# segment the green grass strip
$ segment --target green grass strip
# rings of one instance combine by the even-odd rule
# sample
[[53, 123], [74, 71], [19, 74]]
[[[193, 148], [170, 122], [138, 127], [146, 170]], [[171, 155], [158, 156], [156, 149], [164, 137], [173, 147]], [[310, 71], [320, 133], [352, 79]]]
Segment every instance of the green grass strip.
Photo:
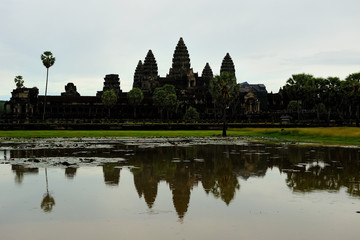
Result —
[[[268, 141], [279, 142], [301, 142], [335, 144], [352, 145], [360, 145], [360, 128], [350, 127], [331, 127], [327, 128], [288, 128], [284, 129], [278, 128], [249, 128], [229, 129], [227, 132], [228, 136], [239, 136], [257, 138]], [[221, 130], [148, 130], [144, 131], [136, 130], [55, 130], [23, 130], [25, 131], [17, 130], [15, 131], [0, 131], [0, 137], [5, 138], [47, 138], [100, 137], [204, 137], [221, 136]]]
[[337, 144], [346, 145], [360, 145], [360, 128], [352, 127], [329, 127], [327, 128], [287, 128], [283, 129], [279, 128], [273, 128], [269, 129], [261, 128], [247, 128], [234, 130], [234, 132], [230, 131], [229, 134], [248, 136], [252, 136], [264, 138], [269, 138], [269, 140], [278, 141], [302, 142], [315, 143]]
[[144, 131], [138, 130], [22, 130], [16, 130], [14, 131], [0, 131], [0, 137], [11, 138], [49, 138], [56, 137], [67, 138], [74, 137], [208, 137], [213, 136], [217, 134], [221, 134], [221, 131], [209, 130], [178, 130], [174, 131], [168, 130], [148, 130]]

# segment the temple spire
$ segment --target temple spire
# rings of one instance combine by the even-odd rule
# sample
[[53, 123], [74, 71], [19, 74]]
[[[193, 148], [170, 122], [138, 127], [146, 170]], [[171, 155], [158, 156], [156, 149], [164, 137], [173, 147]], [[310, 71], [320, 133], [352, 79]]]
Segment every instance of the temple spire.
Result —
[[213, 78], [213, 73], [211, 68], [209, 64], [210, 63], [206, 63], [206, 64], [202, 72], [202, 78], [211, 79]]
[[157, 77], [158, 73], [158, 68], [156, 60], [151, 50], [149, 50], [146, 57], [144, 61], [143, 68], [143, 72], [144, 76], [149, 77]]
[[158, 68], [156, 60], [151, 50], [149, 50], [144, 61], [144, 63], [142, 67], [142, 73], [141, 85], [140, 89], [144, 92], [153, 92], [155, 88], [159, 86], [158, 77]]
[[229, 54], [230, 53], [227, 53], [222, 62], [222, 63], [220, 71], [220, 75], [223, 72], [228, 72], [228, 73], [236, 75], [235, 74], [235, 67], [233, 62]]
[[141, 88], [141, 82], [143, 78], [143, 65], [141, 59], [138, 63], [138, 64], [135, 71], [134, 76], [133, 88]]
[[182, 36], [179, 40], [174, 52], [173, 57], [172, 63], [172, 67], [170, 70], [170, 75], [187, 74], [190, 70], [190, 60], [188, 51], [186, 46], [184, 42]]

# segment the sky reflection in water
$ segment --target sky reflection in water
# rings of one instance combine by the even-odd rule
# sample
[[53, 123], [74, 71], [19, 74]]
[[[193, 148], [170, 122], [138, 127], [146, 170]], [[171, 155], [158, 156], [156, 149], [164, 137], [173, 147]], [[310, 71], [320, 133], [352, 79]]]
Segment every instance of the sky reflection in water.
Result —
[[[150, 148], [133, 145], [116, 144], [112, 143], [110, 147], [84, 148], [49, 149], [22, 148], [1, 150], [0, 179], [0, 225], [1, 239], [55, 239], [111, 239], [115, 236], [125, 239], [145, 238], [150, 239], [296, 239], [356, 239], [360, 232], [357, 227], [360, 221], [360, 193], [359, 189], [360, 173], [360, 151], [356, 148], [306, 147], [302, 146], [253, 144], [245, 145], [201, 145], [181, 147], [160, 147]], [[97, 159], [122, 159], [115, 162], [104, 162], [79, 166], [63, 160], [75, 157], [82, 162], [90, 162]], [[58, 166], [38, 167], [45, 155], [47, 160], [57, 161]]]

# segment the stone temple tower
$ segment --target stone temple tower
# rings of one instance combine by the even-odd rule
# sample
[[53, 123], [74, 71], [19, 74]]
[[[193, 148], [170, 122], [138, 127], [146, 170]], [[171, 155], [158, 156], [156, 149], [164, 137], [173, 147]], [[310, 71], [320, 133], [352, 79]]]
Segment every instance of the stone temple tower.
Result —
[[221, 68], [220, 71], [220, 75], [223, 72], [227, 72], [235, 75], [235, 67], [233, 62], [229, 54], [230, 53], [227, 53], [222, 62]]
[[144, 77], [148, 78], [149, 80], [152, 79], [156, 79], [158, 76], [158, 68], [156, 60], [152, 52], [152, 50], [149, 50], [146, 57], [145, 58], [143, 66], [143, 71]]
[[201, 79], [202, 79], [202, 83], [201, 86], [209, 86], [210, 81], [213, 77], [213, 73], [211, 68], [209, 64], [210, 63], [206, 63], [206, 64], [202, 72]]
[[105, 76], [104, 81], [103, 91], [98, 91], [97, 94], [98, 97], [101, 97], [102, 93], [106, 91], [110, 90], [114, 92], [118, 95], [123, 92], [122, 91], [120, 88], [120, 79], [118, 74], [109, 74]]
[[135, 72], [134, 79], [134, 84], [141, 87], [139, 88], [144, 92], [150, 92], [154, 91], [155, 88], [159, 86], [159, 83], [158, 68], [156, 60], [152, 52], [152, 50], [149, 50], [145, 58], [144, 63], [144, 64], [139, 63]]
[[190, 60], [188, 51], [186, 46], [183, 40], [183, 38], [180, 38], [174, 52], [173, 57], [172, 63], [172, 67], [169, 72], [169, 76], [174, 77], [179, 77], [183, 75], [186, 75], [190, 70]]
[[172, 64], [172, 69], [171, 67], [169, 73], [167, 76], [168, 82], [172, 84], [177, 88], [184, 89], [194, 87], [196, 86], [196, 77], [193, 72], [193, 71], [190, 66], [190, 60], [188, 51], [186, 46], [183, 40], [183, 38], [180, 38], [178, 42], [173, 55]]
[[133, 88], [137, 88], [141, 89], [141, 85], [143, 77], [143, 65], [141, 59], [138, 63], [138, 64], [135, 71], [134, 76]]

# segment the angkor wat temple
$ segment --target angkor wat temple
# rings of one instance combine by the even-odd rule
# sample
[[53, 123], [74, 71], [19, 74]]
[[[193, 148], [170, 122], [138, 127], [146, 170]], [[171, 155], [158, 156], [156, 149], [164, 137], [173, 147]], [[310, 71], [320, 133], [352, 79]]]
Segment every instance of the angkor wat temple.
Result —
[[[186, 45], [181, 37], [173, 53], [172, 66], [165, 77], [159, 76], [157, 62], [153, 53], [150, 49], [143, 62], [139, 61], [134, 74], [133, 86], [142, 90], [145, 98], [137, 108], [137, 121], [160, 121], [159, 109], [153, 105], [152, 95], [155, 89], [166, 84], [174, 84], [179, 102], [177, 109], [170, 114], [170, 121], [182, 121], [185, 112], [190, 106], [196, 108], [200, 115], [200, 121], [216, 121], [221, 119], [223, 112], [215, 107], [209, 89], [209, 84], [214, 75], [210, 65], [206, 63], [200, 75], [191, 68], [190, 58]], [[121, 90], [119, 74], [109, 74], [105, 76], [102, 91], [98, 91], [95, 96], [80, 96], [74, 83], [68, 83], [65, 87], [65, 91], [58, 96], [46, 96], [46, 113], [45, 118], [46, 122], [63, 123], [98, 123], [106, 121], [123, 122], [134, 120], [133, 107], [128, 103], [127, 93]], [[229, 110], [229, 121], [240, 122], [252, 120], [267, 121], [276, 121], [280, 119], [269, 119], [268, 111], [275, 111], [283, 106], [281, 98], [277, 94], [267, 93], [266, 87], [262, 84], [254, 84], [242, 83], [238, 97]], [[4, 104], [4, 109], [9, 109], [2, 115], [2, 121], [10, 123], [31, 123], [41, 122], [43, 113], [45, 96], [39, 94], [38, 88], [19, 88], [13, 90], [11, 99]], [[112, 89], [117, 95], [118, 99], [116, 105], [111, 108], [110, 117], [101, 99], [103, 92]], [[235, 66], [228, 52], [222, 62], [220, 71], [235, 74]]]

